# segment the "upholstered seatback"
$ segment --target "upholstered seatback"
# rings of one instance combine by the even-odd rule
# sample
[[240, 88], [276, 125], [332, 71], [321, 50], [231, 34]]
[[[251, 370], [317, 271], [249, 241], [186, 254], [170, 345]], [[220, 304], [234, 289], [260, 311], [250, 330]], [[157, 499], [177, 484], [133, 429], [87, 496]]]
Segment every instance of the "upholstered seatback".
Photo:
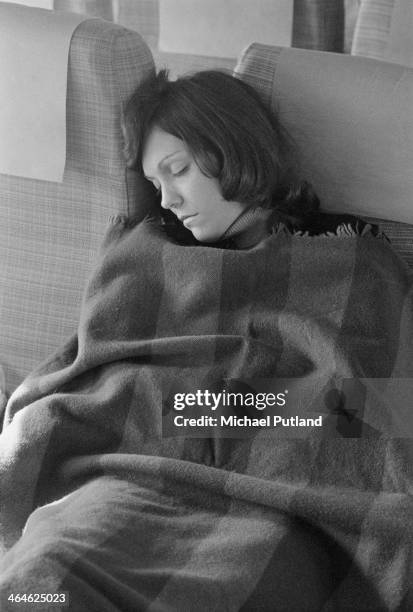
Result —
[[253, 44], [245, 51], [236, 68], [236, 73], [260, 91], [265, 101], [275, 109], [294, 140], [302, 176], [313, 184], [326, 211], [350, 213], [380, 221], [380, 225], [391, 239], [396, 250], [413, 266], [413, 118], [411, 110], [413, 98], [413, 69], [368, 58], [313, 51], [307, 51]]
[[12, 390], [34, 366], [53, 352], [76, 327], [83, 287], [92, 267], [109, 217], [119, 213], [134, 215], [139, 186], [136, 173], [127, 173], [123, 157], [120, 118], [122, 104], [130, 95], [142, 77], [154, 68], [152, 57], [146, 45], [137, 33], [100, 19], [91, 19], [81, 23], [73, 34], [69, 55], [67, 90], [67, 155], [63, 183], [55, 183], [0, 174], [0, 364], [5, 368], [7, 389]]

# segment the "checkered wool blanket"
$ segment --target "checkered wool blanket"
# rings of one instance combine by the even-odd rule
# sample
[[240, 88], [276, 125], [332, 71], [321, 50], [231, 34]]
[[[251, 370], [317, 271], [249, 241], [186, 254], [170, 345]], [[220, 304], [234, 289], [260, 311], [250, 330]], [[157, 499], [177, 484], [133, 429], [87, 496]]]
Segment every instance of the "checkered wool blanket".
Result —
[[[413, 370], [413, 307], [407, 272], [386, 242], [375, 237], [302, 237], [281, 230], [247, 251], [175, 244], [151, 218], [133, 226], [118, 216], [107, 231], [99, 263], [85, 291], [77, 335], [21, 384], [9, 401], [0, 446], [0, 534], [4, 553], [0, 576], [1, 610], [31, 609], [13, 598], [17, 594], [57, 594], [68, 599], [73, 611], [124, 611], [325, 610], [413, 610], [411, 541], [413, 528], [411, 494], [413, 446], [408, 400]], [[239, 427], [228, 435], [222, 427], [173, 429], [174, 415], [195, 414], [198, 406], [178, 411], [170, 398], [203, 390], [216, 391], [234, 380], [250, 389], [261, 380], [298, 386], [294, 402], [279, 408], [280, 415], [324, 415], [323, 427]], [[340, 404], [340, 383], [360, 380], [364, 391], [362, 407]], [[31, 605], [37, 610], [61, 609], [48, 598]], [[343, 433], [343, 420], [358, 426]], [[258, 411], [252, 406], [245, 410], [250, 418]]]

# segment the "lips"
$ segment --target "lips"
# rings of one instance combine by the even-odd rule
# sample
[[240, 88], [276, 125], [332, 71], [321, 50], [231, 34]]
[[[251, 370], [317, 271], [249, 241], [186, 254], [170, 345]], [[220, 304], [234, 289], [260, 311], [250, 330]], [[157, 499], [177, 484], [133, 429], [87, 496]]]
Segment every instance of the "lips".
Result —
[[177, 218], [182, 222], [183, 222], [188, 219], [192, 218], [197, 215], [195, 214], [191, 215], [184, 215]]

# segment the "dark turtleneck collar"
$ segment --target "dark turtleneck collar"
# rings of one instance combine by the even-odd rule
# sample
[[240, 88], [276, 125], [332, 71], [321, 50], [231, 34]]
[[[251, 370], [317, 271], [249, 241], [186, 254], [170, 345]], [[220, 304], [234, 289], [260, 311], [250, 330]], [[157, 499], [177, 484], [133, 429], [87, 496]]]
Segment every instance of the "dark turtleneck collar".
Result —
[[271, 233], [271, 218], [275, 210], [269, 209], [265, 209], [261, 207], [250, 207], [243, 211], [224, 233], [221, 240], [232, 239], [237, 248], [244, 249], [251, 248], [257, 244]]

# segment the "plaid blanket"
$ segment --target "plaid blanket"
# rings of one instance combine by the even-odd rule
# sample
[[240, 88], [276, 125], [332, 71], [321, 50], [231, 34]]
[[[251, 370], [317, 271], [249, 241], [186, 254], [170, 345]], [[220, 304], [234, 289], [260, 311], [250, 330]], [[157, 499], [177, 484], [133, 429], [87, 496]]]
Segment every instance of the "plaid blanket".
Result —
[[[117, 216], [108, 229], [98, 266], [85, 291], [78, 330], [65, 346], [28, 377], [9, 400], [0, 446], [0, 532], [3, 554], [0, 583], [1, 610], [67, 608], [78, 611], [203, 610], [409, 610], [413, 608], [411, 550], [412, 522], [411, 485], [412, 431], [406, 399], [413, 374], [412, 294], [406, 271], [387, 243], [374, 237], [296, 237], [281, 229], [248, 251], [177, 245], [149, 218], [135, 225]], [[282, 381], [279, 413], [286, 421], [278, 426], [253, 422], [258, 412], [255, 405], [236, 411], [236, 418], [250, 417], [249, 426], [175, 426], [175, 416], [200, 415], [199, 399], [220, 397], [214, 408], [205, 400], [203, 417], [227, 415], [222, 389], [257, 389], [263, 379], [268, 393]], [[341, 383], [351, 380], [364, 387], [362, 404], [345, 406]], [[24, 600], [30, 593], [39, 596], [32, 608]], [[306, 417], [319, 415], [324, 419], [321, 427]], [[342, 431], [343, 420], [358, 426]], [[178, 395], [186, 407], [174, 403]]]

